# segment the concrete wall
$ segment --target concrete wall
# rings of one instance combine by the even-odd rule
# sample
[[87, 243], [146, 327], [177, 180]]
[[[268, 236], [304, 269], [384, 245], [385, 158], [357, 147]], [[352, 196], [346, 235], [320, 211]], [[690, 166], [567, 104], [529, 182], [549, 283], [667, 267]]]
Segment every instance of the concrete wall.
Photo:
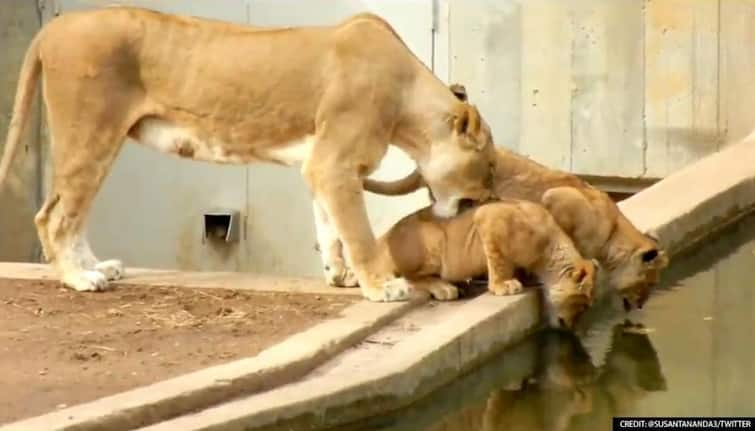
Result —
[[755, 40], [755, 0], [566, 0], [448, 0], [449, 10], [448, 50], [450, 80], [463, 82], [492, 125], [497, 142], [547, 164], [582, 174], [602, 176], [660, 178], [748, 134], [755, 124], [755, 112], [748, 107], [755, 94], [755, 60], [750, 50]]
[[[26, 261], [36, 259], [37, 248], [36, 233], [33, 223], [33, 216], [37, 203], [39, 188], [38, 156], [39, 152], [39, 107], [34, 105], [22, 148], [18, 151], [16, 160], [7, 183], [0, 192], [0, 261]], [[35, 1], [1, 1], [0, 6], [0, 151], [4, 149], [6, 132], [10, 120], [18, 75], [27, 46], [40, 27], [40, 18]]]
[[[549, 165], [588, 175], [634, 178], [659, 178], [748, 133], [755, 121], [755, 112], [747, 103], [755, 98], [755, 61], [749, 51], [755, 41], [755, 0], [341, 0], [125, 0], [121, 2], [162, 10], [261, 25], [329, 24], [356, 12], [371, 10], [387, 18], [419, 57], [443, 80], [464, 83], [493, 129], [497, 142]], [[187, 269], [256, 271], [277, 274], [318, 275], [321, 267], [314, 246], [314, 231], [309, 194], [297, 169], [265, 165], [230, 167], [173, 159], [129, 143], [124, 149], [96, 201], [90, 225], [91, 240], [100, 257], [122, 257], [128, 265]], [[0, 193], [0, 259], [29, 259], [33, 250], [32, 209], [36, 190], [33, 152], [18, 164], [14, 191]], [[0, 136], [4, 136], [20, 58], [35, 29], [35, 1], [0, 1], [0, 41], [9, 54], [0, 56]], [[201, 213], [216, 206], [241, 211], [243, 232], [240, 243], [218, 250], [202, 242]], [[427, 203], [424, 192], [401, 198], [382, 198], [368, 195], [368, 210], [376, 231], [381, 232], [401, 216]], [[391, 151], [376, 177], [393, 179], [410, 171], [413, 164], [399, 151]], [[120, 2], [100, 0], [44, 0], [47, 15]]]

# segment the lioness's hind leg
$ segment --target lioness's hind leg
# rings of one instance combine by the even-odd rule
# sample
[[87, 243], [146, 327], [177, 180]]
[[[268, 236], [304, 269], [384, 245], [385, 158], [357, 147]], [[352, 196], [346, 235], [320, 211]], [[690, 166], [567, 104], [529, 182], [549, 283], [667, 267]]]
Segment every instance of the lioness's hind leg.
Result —
[[50, 216], [52, 210], [59, 200], [59, 195], [53, 193], [49, 195], [35, 216], [34, 220], [44, 256], [45, 259], [48, 263], [54, 261], [55, 257], [54, 248], [50, 240], [48, 227]]
[[[46, 213], [47, 247], [64, 285], [80, 291], [103, 290], [107, 285], [107, 279], [118, 277], [123, 268], [115, 262], [99, 263], [84, 237], [86, 219], [94, 198], [107, 174], [129, 131], [141, 118], [159, 108], [146, 99], [145, 90], [130, 68], [133, 53], [127, 50], [98, 49], [90, 49], [91, 58], [86, 62], [64, 61], [66, 53], [50, 53], [48, 63], [43, 62], [43, 96], [47, 109], [53, 167], [51, 194], [58, 200]], [[63, 64], [67, 67], [48, 67]]]
[[55, 206], [51, 212], [48, 226], [49, 238], [54, 257], [52, 262], [60, 274], [62, 283], [66, 286], [78, 291], [93, 291], [104, 290], [107, 286], [107, 278], [101, 273], [91, 268], [87, 269], [88, 257], [81, 247], [81, 237], [84, 218], [81, 214], [81, 207], [77, 204], [77, 200], [68, 198], [69, 193], [61, 193], [61, 198], [59, 204]]
[[41, 218], [45, 226], [47, 234], [47, 247], [64, 285], [78, 291], [93, 291], [104, 290], [107, 286], [108, 279], [117, 279], [124, 271], [119, 261], [98, 262], [85, 237], [85, 222], [93, 200], [121, 146], [125, 135], [103, 132], [93, 131], [89, 139], [73, 140], [77, 137], [56, 136], [52, 147], [54, 167], [53, 182], [53, 193], [56, 197], [56, 201]]
[[98, 262], [94, 267], [95, 270], [101, 273], [105, 276], [108, 281], [115, 281], [124, 277], [125, 271], [122, 261], [115, 259], [110, 259]]
[[[60, 201], [60, 195], [56, 194], [51, 194], [47, 199], [37, 214], [34, 219], [37, 229], [39, 238], [42, 245], [44, 256], [47, 261], [51, 262], [55, 260], [54, 247], [51, 240], [48, 225], [50, 221], [50, 216], [55, 206]], [[118, 276], [109, 279], [114, 279], [119, 278], [121, 272], [107, 267], [113, 267], [113, 263], [118, 261], [110, 261], [106, 265], [102, 265], [98, 260], [92, 251], [85, 234], [82, 233], [78, 238], [75, 248], [79, 250], [81, 263], [84, 269], [93, 270], [99, 267], [104, 268], [111, 274], [118, 273]]]
[[80, 252], [82, 267], [87, 270], [95, 270], [103, 274], [108, 281], [112, 281], [121, 279], [124, 273], [123, 265], [121, 261], [116, 259], [112, 259], [101, 261], [96, 257], [87, 238], [86, 232], [82, 232], [78, 237], [78, 242], [76, 246], [77, 250]]

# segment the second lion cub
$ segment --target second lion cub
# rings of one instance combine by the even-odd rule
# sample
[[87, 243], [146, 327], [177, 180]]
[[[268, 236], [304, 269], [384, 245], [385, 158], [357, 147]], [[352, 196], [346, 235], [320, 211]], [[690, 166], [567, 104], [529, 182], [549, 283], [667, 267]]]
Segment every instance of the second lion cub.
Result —
[[502, 200], [471, 208], [450, 219], [437, 218], [427, 207], [398, 221], [379, 241], [379, 249], [386, 262], [397, 275], [416, 280], [435, 276], [450, 282], [463, 281], [487, 275], [489, 290], [496, 295], [510, 295], [523, 291], [522, 283], [514, 276], [518, 270], [534, 276], [545, 286], [544, 296], [549, 322], [552, 326], [572, 327], [580, 315], [591, 305], [595, 274], [595, 268], [592, 262], [581, 257], [571, 240], [562, 230], [544, 207], [535, 203], [516, 200]]

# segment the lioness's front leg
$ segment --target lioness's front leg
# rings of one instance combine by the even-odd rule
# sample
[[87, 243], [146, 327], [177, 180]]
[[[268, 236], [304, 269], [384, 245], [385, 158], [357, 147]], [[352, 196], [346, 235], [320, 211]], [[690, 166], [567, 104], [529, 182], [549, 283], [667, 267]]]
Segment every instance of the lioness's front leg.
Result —
[[[315, 156], [304, 164], [303, 174], [315, 198], [317, 205], [324, 209], [325, 215], [336, 231], [344, 246], [349, 261], [352, 265], [363, 294], [368, 299], [374, 301], [400, 301], [409, 299], [410, 291], [408, 282], [402, 278], [396, 278], [378, 253], [376, 241], [368, 220], [362, 190], [362, 181], [357, 171], [347, 171], [350, 164], [342, 160], [336, 160], [331, 156], [320, 157]], [[317, 146], [313, 153], [317, 154]]]
[[330, 286], [339, 287], [354, 287], [358, 286], [358, 282], [352, 270], [351, 270], [344, 257], [342, 244], [335, 229], [329, 220], [326, 213], [316, 202], [313, 202], [317, 244], [319, 252], [321, 256], [326, 281]]

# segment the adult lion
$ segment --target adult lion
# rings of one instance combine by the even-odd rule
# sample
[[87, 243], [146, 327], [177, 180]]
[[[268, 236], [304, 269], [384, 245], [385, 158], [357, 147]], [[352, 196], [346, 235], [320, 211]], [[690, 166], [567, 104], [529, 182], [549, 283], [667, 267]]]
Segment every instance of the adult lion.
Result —
[[[648, 297], [651, 288], [658, 282], [660, 271], [668, 265], [668, 259], [664, 251], [659, 248], [656, 240], [640, 232], [623, 214], [607, 194], [593, 187], [573, 174], [548, 168], [534, 161], [502, 148], [497, 148], [494, 166], [493, 195], [499, 199], [522, 199], [542, 203], [551, 213], [558, 224], [572, 239], [583, 257], [597, 259], [609, 279], [609, 284], [615, 288], [623, 298], [625, 308], [642, 307]], [[424, 181], [417, 170], [404, 178], [391, 182], [384, 182], [367, 179], [364, 183], [365, 189], [375, 193], [390, 195], [406, 194], [423, 187]], [[466, 93], [463, 86], [455, 84], [450, 87], [461, 101], [466, 101]]]
[[409, 284], [393, 275], [376, 259], [376, 240], [368, 222], [362, 194], [362, 178], [375, 170], [391, 142], [406, 151], [417, 163], [422, 176], [437, 197], [437, 213], [452, 216], [460, 199], [482, 200], [487, 197], [492, 151], [490, 132], [474, 107], [461, 101], [416, 58], [389, 25], [377, 16], [362, 13], [332, 27], [256, 28], [203, 19], [164, 14], [136, 8], [116, 7], [62, 15], [45, 26], [32, 41], [22, 67], [5, 153], [0, 166], [0, 185], [7, 175], [40, 75], [49, 123], [54, 171], [51, 192], [34, 219], [46, 258], [55, 264], [64, 284], [79, 291], [100, 290], [124, 273], [120, 260], [97, 261], [84, 236], [84, 223], [93, 199], [127, 135], [145, 145], [181, 157], [219, 163], [243, 163], [262, 161], [284, 164], [302, 163], [302, 173], [314, 196], [319, 240], [327, 263], [342, 239], [364, 296], [375, 301], [406, 300]]

